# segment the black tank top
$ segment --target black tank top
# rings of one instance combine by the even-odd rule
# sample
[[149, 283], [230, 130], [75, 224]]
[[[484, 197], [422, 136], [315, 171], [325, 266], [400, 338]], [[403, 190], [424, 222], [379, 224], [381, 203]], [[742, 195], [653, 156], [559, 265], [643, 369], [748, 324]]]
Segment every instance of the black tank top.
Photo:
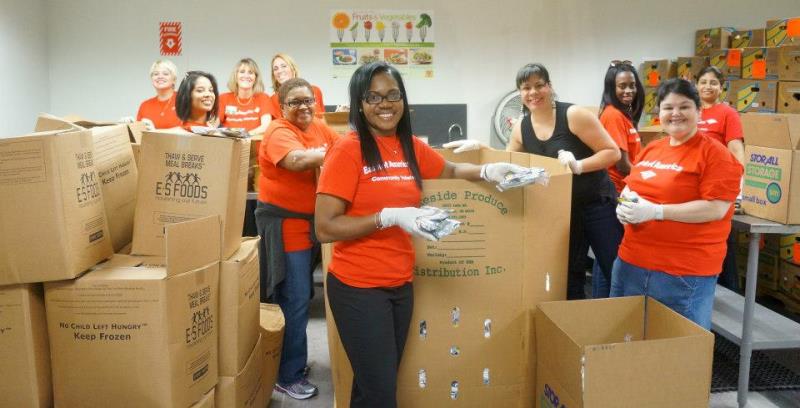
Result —
[[[556, 102], [556, 118], [553, 133], [549, 139], [542, 141], [536, 137], [531, 121], [530, 112], [525, 114], [521, 123], [521, 130], [523, 146], [527, 152], [548, 157], [557, 158], [559, 149], [571, 152], [578, 161], [594, 155], [594, 151], [571, 132], [568, 125], [567, 110], [572, 104], [561, 102]], [[613, 199], [611, 183], [606, 170], [603, 169], [573, 176], [572, 191], [572, 205], [581, 205], [598, 201], [604, 198]]]

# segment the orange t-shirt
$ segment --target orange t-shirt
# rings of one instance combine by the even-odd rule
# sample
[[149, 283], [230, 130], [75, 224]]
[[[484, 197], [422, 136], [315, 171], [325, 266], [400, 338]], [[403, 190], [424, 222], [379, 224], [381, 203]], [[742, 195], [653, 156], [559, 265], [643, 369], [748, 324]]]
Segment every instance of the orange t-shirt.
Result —
[[[601, 123], [617, 145], [621, 150], [627, 152], [630, 161], [633, 166], [636, 162], [636, 158], [641, 148], [641, 139], [636, 128], [628, 117], [622, 112], [612, 105], [608, 105], [604, 109], [600, 116]], [[616, 164], [612, 164], [607, 170], [611, 179], [615, 186], [618, 193], [621, 192], [625, 185], [623, 180], [625, 176], [617, 170]]]
[[191, 127], [209, 127], [208, 122], [197, 122], [189, 120], [190, 121], [182, 122], [180, 125], [183, 129], [188, 131], [191, 132]]
[[[321, 147], [330, 148], [340, 136], [320, 120], [314, 119], [307, 129], [303, 131], [285, 119], [271, 121], [259, 149], [259, 163], [261, 171], [259, 178], [259, 200], [297, 213], [314, 214], [316, 188], [315, 169], [297, 172], [286, 169], [277, 165], [290, 151]], [[302, 219], [289, 218], [284, 220], [282, 226], [285, 252], [304, 250], [313, 247], [310, 238], [310, 222]]]
[[[380, 155], [387, 165], [384, 171], [374, 171], [366, 166], [362, 158], [359, 138], [352, 132], [338, 141], [326, 158], [322, 171], [317, 192], [337, 197], [348, 202], [345, 215], [351, 216], [363, 216], [373, 214], [387, 208], [420, 206], [421, 191], [417, 186], [404, 157], [397, 137], [377, 137]], [[415, 258], [410, 236], [398, 226], [381, 230], [357, 239], [335, 242], [329, 271], [347, 285], [360, 288], [379, 287], [396, 287], [412, 280], [412, 270]], [[445, 166], [445, 158], [414, 136], [413, 145], [422, 179], [439, 178]]]
[[144, 119], [148, 119], [152, 121], [156, 129], [166, 129], [181, 126], [182, 122], [177, 116], [175, 109], [176, 92], [172, 95], [167, 101], [159, 101], [157, 97], [150, 98], [141, 103], [137, 115], [137, 121]]
[[[321, 89], [313, 85], [311, 86], [315, 101], [315, 116], [320, 117], [324, 116], [325, 108]], [[277, 90], [270, 97], [274, 114], [274, 118], [283, 118], [283, 114], [279, 100], [279, 96]]]
[[230, 92], [219, 95], [218, 107], [220, 126], [228, 128], [243, 128], [249, 131], [260, 126], [262, 116], [269, 113], [274, 119], [273, 108], [270, 99], [265, 93], [257, 93], [244, 104], [240, 103], [241, 99], [237, 97], [234, 93]]
[[709, 108], [701, 109], [700, 119], [698, 122], [698, 130], [705, 133], [725, 146], [731, 141], [736, 140], [743, 140], [743, 131], [739, 114], [735, 109], [724, 103], [718, 103]]
[[[681, 145], [670, 146], [668, 137], [649, 143], [642, 152], [637, 163], [625, 179], [629, 189], [655, 204], [675, 204], [698, 200], [720, 200], [733, 202], [739, 193], [739, 184], [743, 169], [735, 157], [722, 145], [699, 131], [695, 136]], [[674, 221], [651, 221], [636, 225], [626, 225], [623, 240], [619, 248], [619, 257], [629, 263], [646, 269], [657, 270], [673, 275], [712, 276], [720, 273], [727, 246], [726, 241], [730, 230], [733, 205], [722, 220], [699, 223], [686, 223]]]

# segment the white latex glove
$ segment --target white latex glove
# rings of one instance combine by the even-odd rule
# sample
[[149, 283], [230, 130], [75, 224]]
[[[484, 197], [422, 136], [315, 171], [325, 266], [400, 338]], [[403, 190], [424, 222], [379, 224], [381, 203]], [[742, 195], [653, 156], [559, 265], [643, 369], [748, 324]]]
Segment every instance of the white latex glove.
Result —
[[398, 226], [408, 233], [418, 236], [430, 241], [437, 241], [436, 237], [431, 234], [421, 230], [417, 224], [416, 219], [421, 216], [430, 216], [436, 213], [436, 209], [424, 209], [413, 207], [406, 207], [402, 208], [384, 208], [379, 215], [381, 227], [386, 228], [394, 226]]
[[525, 167], [505, 162], [494, 163], [484, 164], [481, 168], [480, 175], [484, 180], [498, 184], [504, 181], [507, 174], [510, 173], [523, 173], [527, 171]]
[[558, 150], [558, 160], [564, 165], [568, 166], [575, 175], [580, 175], [582, 172], [582, 160], [577, 160], [572, 152], [564, 150]]
[[484, 147], [482, 143], [476, 140], [466, 139], [462, 140], [458, 140], [446, 143], [441, 146], [444, 148], [449, 149], [453, 149], [453, 152], [457, 154], [468, 151], [478, 150]]
[[147, 118], [143, 118], [141, 122], [143, 123], [148, 131], [152, 131], [156, 129], [154, 124], [151, 120]]
[[135, 121], [135, 119], [133, 117], [129, 116], [123, 116], [125, 117], [121, 117], [118, 121], [120, 123], [134, 123]]
[[638, 224], [653, 220], [663, 220], [663, 205], [655, 204], [639, 196], [635, 192], [629, 191], [626, 195], [624, 191], [622, 196], [623, 200], [618, 205], [616, 209], [617, 218], [624, 224]]

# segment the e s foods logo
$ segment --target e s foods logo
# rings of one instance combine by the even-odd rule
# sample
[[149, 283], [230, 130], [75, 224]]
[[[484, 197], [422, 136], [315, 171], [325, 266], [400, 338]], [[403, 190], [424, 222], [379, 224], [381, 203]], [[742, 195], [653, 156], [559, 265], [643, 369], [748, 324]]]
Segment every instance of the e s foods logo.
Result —
[[202, 184], [200, 176], [196, 173], [185, 173], [170, 171], [165, 175], [164, 180], [156, 182], [155, 191], [156, 195], [162, 197], [205, 199], [208, 197], [208, 186]]

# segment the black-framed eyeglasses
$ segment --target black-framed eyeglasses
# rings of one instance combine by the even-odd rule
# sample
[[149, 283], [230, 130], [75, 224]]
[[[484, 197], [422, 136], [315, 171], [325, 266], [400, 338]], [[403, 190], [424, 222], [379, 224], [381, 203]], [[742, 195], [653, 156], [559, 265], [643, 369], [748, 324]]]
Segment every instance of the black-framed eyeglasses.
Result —
[[612, 60], [609, 66], [611, 67], [624, 66], [622, 65], [632, 66], [632, 62], [629, 60]]
[[304, 105], [304, 106], [311, 107], [316, 103], [315, 98], [305, 98], [303, 99], [298, 99], [286, 101], [285, 104], [289, 107], [293, 109], [295, 109], [299, 108]]
[[376, 105], [381, 103], [385, 100], [391, 102], [398, 102], [402, 100], [403, 95], [400, 90], [390, 90], [385, 96], [379, 94], [375, 92], [370, 91], [365, 94], [363, 100], [367, 103], [372, 105]]

